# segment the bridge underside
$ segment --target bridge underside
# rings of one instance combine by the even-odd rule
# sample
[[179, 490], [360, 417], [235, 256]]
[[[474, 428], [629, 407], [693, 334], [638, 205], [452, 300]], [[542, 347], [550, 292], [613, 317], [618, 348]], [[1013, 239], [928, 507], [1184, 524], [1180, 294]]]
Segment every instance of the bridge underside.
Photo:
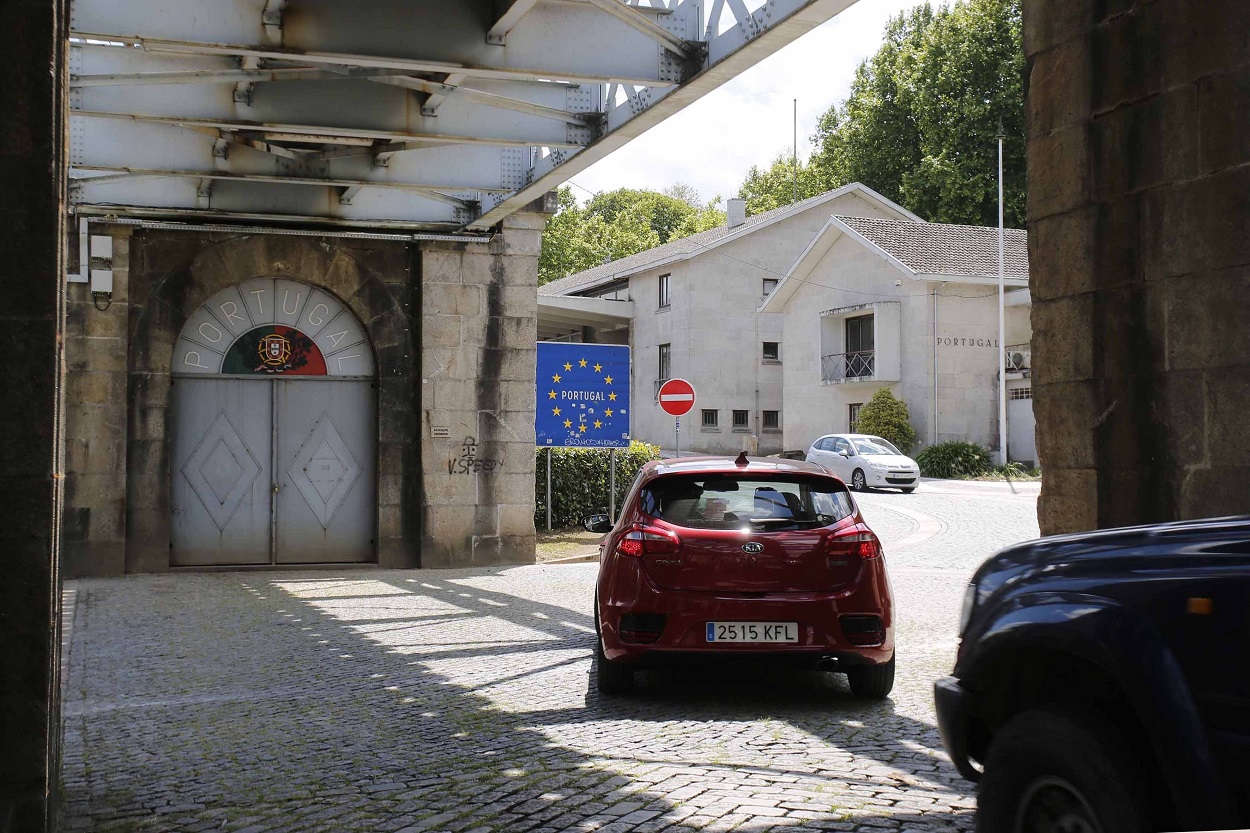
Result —
[[486, 230], [640, 133], [853, 3], [847, 0], [575, 0], [224, 0], [206, 6], [201, 0], [162, 0], [158, 7], [124, 0], [74, 0], [71, 21], [71, 199], [81, 216], [258, 222], [450, 232]]

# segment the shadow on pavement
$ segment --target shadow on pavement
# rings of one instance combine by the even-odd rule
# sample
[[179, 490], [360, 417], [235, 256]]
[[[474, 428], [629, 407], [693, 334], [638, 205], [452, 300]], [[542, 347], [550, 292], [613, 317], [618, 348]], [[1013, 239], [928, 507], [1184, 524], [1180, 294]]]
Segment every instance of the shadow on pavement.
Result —
[[65, 699], [65, 830], [383, 831], [744, 830], [971, 829], [969, 792], [941, 753], [935, 728], [899, 713], [890, 702], [867, 704], [851, 699], [841, 678], [781, 669], [751, 676], [734, 670], [649, 672], [635, 697], [605, 700], [587, 686], [594, 629], [577, 584], [559, 585], [558, 569], [552, 586], [536, 573], [495, 570], [292, 574], [253, 573], [143, 577], [78, 582]]

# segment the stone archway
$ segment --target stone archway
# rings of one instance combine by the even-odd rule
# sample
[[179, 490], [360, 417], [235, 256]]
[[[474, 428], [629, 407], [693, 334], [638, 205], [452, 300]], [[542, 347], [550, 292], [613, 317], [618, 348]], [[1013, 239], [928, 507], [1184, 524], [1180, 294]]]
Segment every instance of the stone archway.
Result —
[[[374, 455], [357, 461], [369, 474], [375, 492], [366, 525], [372, 529], [372, 560], [385, 567], [411, 567], [419, 565], [422, 503], [420, 445], [416, 430], [420, 385], [417, 331], [408, 310], [419, 289], [418, 252], [405, 241], [364, 239], [336, 240], [307, 235], [251, 234], [140, 229], [131, 236], [127, 299], [129, 306], [125, 571], [130, 572], [164, 571], [183, 562], [175, 551], [173, 486], [193, 449], [173, 448], [181, 414], [178, 388], [211, 374], [242, 391], [257, 383], [255, 374], [222, 373], [227, 353], [252, 326], [292, 327], [311, 336], [327, 366], [325, 377], [282, 374], [273, 392], [320, 385], [374, 386], [370, 396]], [[253, 321], [245, 305], [256, 300], [250, 293], [263, 284], [277, 288], [271, 321]], [[333, 338], [340, 330], [317, 330], [314, 320], [332, 322], [332, 315], [349, 314], [363, 336]], [[361, 344], [371, 367], [352, 366], [352, 341]], [[292, 558], [292, 563], [343, 561], [328, 554]], [[256, 357], [257, 365], [231, 368], [252, 371], [261, 365], [256, 344], [237, 353]], [[311, 420], [322, 413], [306, 404]], [[299, 498], [297, 484], [292, 484], [289, 498]], [[204, 311], [218, 299], [216, 313]], [[282, 287], [294, 290], [283, 298]]]
[[351, 311], [331, 293], [296, 280], [261, 278], [220, 290], [188, 318], [174, 347], [171, 428], [171, 566], [260, 565], [366, 562], [375, 560], [376, 472], [376, 410], [373, 356], [366, 333]]

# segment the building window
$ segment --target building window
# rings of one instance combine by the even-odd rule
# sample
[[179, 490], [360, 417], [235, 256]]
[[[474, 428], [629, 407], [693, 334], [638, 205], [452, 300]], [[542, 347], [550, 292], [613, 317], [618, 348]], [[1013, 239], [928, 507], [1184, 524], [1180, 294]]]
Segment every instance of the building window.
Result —
[[659, 275], [658, 284], [658, 308], [666, 308], [670, 306], [670, 274]]
[[779, 411], [773, 410], [766, 410], [762, 412], [763, 426], [764, 429], [778, 429], [780, 426]]
[[1011, 400], [1032, 400], [1032, 391], [1031, 387], [1020, 387], [1018, 388], [1012, 388], [1008, 389], [1008, 398]]
[[858, 433], [858, 424], [859, 416], [863, 403], [854, 403], [849, 405], [849, 431], [853, 433]]
[[845, 378], [871, 377], [874, 373], [874, 352], [875, 346], [874, 315], [870, 314], [846, 319], [845, 326]]
[[671, 376], [671, 344], [659, 344], [657, 378], [661, 381], [668, 380]]
[[778, 283], [778, 279], [772, 278], [764, 278], [762, 282], [762, 292], [765, 297], [769, 296], [776, 288]]
[[749, 427], [749, 412], [746, 410], [733, 410], [733, 429], [745, 429]]
[[764, 360], [768, 360], [775, 361], [779, 360], [779, 342], [763, 342], [762, 356]]
[[707, 428], [716, 428], [720, 424], [718, 419], [719, 411], [715, 409], [702, 409], [702, 427]]

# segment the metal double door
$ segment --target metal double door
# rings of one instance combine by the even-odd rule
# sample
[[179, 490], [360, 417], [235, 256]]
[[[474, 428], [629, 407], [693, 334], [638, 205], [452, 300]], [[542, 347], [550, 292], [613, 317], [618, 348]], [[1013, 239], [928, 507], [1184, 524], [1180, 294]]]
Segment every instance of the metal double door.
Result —
[[365, 562], [375, 560], [376, 475], [375, 404], [372, 383], [366, 380], [287, 380], [223, 378], [178, 378], [174, 385], [172, 424], [171, 493], [172, 508], [171, 565], [180, 566], [295, 564]]

